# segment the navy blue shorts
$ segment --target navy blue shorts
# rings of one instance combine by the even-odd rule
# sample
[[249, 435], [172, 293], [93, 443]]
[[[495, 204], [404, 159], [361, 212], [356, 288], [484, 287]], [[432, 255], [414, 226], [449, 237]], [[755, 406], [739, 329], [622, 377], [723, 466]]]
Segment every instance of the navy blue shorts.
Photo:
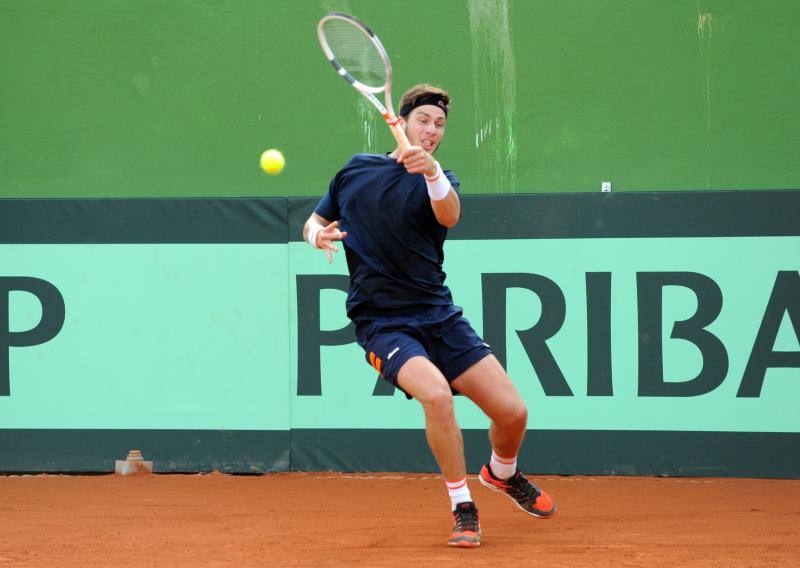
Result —
[[449, 384], [474, 364], [492, 352], [490, 347], [481, 339], [462, 315], [463, 311], [460, 307], [450, 305], [425, 308], [410, 314], [355, 317], [357, 342], [364, 349], [366, 359], [379, 373], [386, 380], [398, 388], [397, 377], [402, 366], [412, 357], [421, 356], [430, 360], [442, 373]]

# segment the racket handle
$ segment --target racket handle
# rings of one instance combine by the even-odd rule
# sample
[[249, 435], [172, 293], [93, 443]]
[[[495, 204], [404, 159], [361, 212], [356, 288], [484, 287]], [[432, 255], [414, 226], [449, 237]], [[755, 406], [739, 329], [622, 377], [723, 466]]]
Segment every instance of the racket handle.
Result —
[[398, 144], [398, 146], [401, 152], [405, 151], [410, 145], [410, 144], [404, 131], [399, 124], [395, 123], [394, 125], [390, 125], [389, 127], [392, 133]]

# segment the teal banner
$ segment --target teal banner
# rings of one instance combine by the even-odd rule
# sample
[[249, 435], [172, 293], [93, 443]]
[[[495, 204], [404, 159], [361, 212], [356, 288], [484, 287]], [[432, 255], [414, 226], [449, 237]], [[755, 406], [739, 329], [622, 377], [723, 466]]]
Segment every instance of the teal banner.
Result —
[[[532, 411], [530, 429], [683, 430], [749, 432], [800, 432], [800, 363], [788, 368], [781, 363], [783, 354], [800, 354], [797, 324], [800, 293], [800, 237], [746, 238], [582, 239], [451, 241], [446, 246], [446, 270], [456, 303], [464, 307], [465, 315], [499, 354]], [[319, 345], [318, 333], [291, 342], [295, 350], [293, 374], [299, 380], [292, 404], [292, 426], [302, 428], [418, 428], [423, 421], [419, 405], [407, 402], [400, 391], [393, 397], [374, 395], [376, 375], [351, 337], [339, 338], [343, 345]], [[294, 283], [319, 274], [319, 294], [291, 301], [294, 309], [302, 312], [317, 300], [320, 306], [319, 331], [330, 334], [347, 326], [343, 305], [346, 294], [335, 287], [330, 275], [347, 272], [343, 255], [329, 267], [322, 253], [300, 243], [291, 243], [290, 256]], [[457, 410], [462, 427], [486, 428], [486, 417], [468, 400], [458, 399]], [[319, 349], [319, 376], [298, 375], [295, 365]], [[321, 384], [318, 394], [310, 391], [308, 383]], [[303, 321], [303, 315], [292, 314], [291, 322]]]
[[[8, 363], [6, 396], [0, 396], [0, 428], [125, 428], [268, 430], [289, 429], [287, 337], [288, 295], [286, 245], [250, 244], [64, 244], [36, 245], [0, 245], [0, 283], [8, 297]], [[50, 296], [32, 294], [22, 277], [44, 281], [63, 300], [63, 325], [51, 339], [14, 345], [15, 340], [49, 319], [55, 306]]]

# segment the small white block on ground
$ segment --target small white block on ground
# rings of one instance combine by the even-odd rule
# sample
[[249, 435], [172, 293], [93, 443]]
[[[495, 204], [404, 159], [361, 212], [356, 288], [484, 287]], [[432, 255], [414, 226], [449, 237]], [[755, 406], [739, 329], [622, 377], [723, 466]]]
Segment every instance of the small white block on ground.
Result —
[[115, 460], [115, 473], [121, 475], [131, 475], [139, 473], [153, 473], [153, 461], [145, 461], [140, 450], [130, 450], [126, 460]]

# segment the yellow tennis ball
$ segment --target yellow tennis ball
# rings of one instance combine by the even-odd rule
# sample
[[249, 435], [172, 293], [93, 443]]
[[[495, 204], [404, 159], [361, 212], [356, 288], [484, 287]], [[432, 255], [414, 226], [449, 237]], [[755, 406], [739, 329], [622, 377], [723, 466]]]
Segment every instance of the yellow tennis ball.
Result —
[[285, 159], [281, 152], [275, 149], [268, 149], [261, 154], [260, 161], [261, 168], [266, 172], [270, 174], [277, 174], [281, 172], [285, 165]]

